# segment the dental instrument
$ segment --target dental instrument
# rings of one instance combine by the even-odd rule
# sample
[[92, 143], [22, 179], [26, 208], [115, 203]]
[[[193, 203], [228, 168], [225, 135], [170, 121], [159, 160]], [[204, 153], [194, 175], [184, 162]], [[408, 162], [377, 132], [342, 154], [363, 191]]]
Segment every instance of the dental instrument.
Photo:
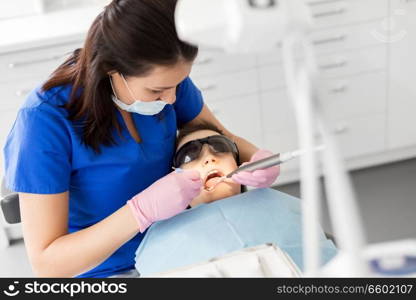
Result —
[[[294, 150], [296, 151], [291, 151], [283, 153], [279, 153], [263, 159], [250, 163], [241, 166], [232, 172], [228, 174], [218, 178], [214, 185], [206, 189], [208, 191], [212, 190], [219, 184], [228, 178], [230, 178], [234, 175], [240, 172], [245, 171], [253, 171], [267, 168], [278, 165], [296, 158], [305, 153], [305, 150]], [[324, 144], [313, 149], [316, 151], [321, 151], [325, 148]]]

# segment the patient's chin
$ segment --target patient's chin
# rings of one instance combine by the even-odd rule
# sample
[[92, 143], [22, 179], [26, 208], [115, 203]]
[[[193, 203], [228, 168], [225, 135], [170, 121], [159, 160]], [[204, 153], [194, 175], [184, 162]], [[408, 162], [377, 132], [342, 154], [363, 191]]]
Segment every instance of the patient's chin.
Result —
[[231, 184], [225, 183], [227, 184], [222, 184], [218, 185], [214, 191], [212, 191], [213, 193], [213, 197], [215, 197], [217, 201], [218, 200], [228, 197], [230, 197], [240, 193], [240, 187], [233, 184]]
[[193, 207], [203, 203], [210, 203], [239, 194], [241, 189], [241, 185], [234, 183], [220, 183], [214, 190], [210, 191], [203, 190], [200, 195], [191, 202], [190, 206]]

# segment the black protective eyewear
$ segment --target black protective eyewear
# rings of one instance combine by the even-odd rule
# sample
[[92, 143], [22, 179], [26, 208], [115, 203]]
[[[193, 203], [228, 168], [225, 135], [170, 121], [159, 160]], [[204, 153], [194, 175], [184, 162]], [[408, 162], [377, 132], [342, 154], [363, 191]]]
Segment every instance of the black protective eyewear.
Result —
[[179, 148], [174, 157], [173, 162], [173, 167], [178, 168], [183, 164], [191, 162], [199, 158], [201, 152], [204, 144], [207, 144], [213, 152], [218, 153], [232, 153], [238, 165], [239, 162], [239, 152], [237, 147], [235, 143], [226, 137], [221, 135], [215, 135], [204, 138], [191, 141], [185, 144]]

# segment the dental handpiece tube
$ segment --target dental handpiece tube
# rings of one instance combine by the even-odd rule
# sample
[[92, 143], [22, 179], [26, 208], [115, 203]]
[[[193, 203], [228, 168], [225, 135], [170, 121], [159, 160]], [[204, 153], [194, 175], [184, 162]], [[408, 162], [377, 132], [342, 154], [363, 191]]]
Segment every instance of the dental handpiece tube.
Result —
[[231, 178], [233, 175], [242, 171], [254, 171], [256, 170], [263, 169], [278, 165], [285, 161], [281, 160], [281, 156], [280, 153], [279, 153], [263, 159], [250, 163], [240, 167], [227, 175], [226, 178]]
[[[274, 166], [279, 165], [283, 163], [301, 155], [306, 151], [303, 150], [298, 150], [290, 152], [280, 153], [271, 156], [245, 165], [238, 168], [232, 172], [225, 176], [225, 178], [230, 178], [234, 175], [242, 171], [253, 171], [261, 169], [265, 169]], [[313, 149], [315, 151], [321, 151], [325, 149], [325, 145], [321, 145]]]

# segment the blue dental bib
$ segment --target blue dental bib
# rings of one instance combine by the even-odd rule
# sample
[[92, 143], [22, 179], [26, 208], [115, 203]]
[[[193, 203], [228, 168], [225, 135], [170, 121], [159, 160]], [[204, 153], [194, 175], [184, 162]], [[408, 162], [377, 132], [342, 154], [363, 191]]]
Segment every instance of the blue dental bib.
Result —
[[[136, 268], [143, 277], [156, 273], [205, 261], [241, 249], [267, 243], [272, 243], [279, 247], [288, 254], [301, 270], [303, 270], [301, 208], [299, 199], [269, 188], [270, 189], [257, 189], [208, 204], [203, 204], [183, 212], [169, 219], [155, 223], [151, 226], [136, 253]], [[320, 250], [322, 263], [327, 263], [338, 251], [332, 242], [326, 238], [322, 230], [320, 237]]]

